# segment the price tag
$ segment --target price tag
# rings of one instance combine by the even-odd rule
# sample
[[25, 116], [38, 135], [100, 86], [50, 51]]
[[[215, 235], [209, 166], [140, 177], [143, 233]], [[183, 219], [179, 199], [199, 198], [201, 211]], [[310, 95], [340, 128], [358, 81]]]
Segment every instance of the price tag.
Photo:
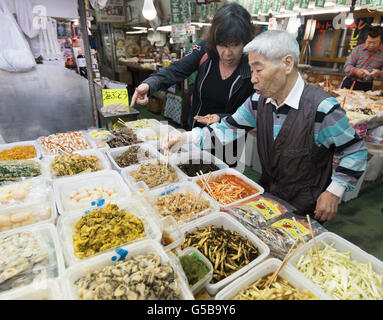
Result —
[[128, 114], [129, 112], [129, 98], [128, 94], [127, 89], [104, 89], [102, 90], [103, 102], [103, 106], [106, 106], [114, 104], [124, 104], [126, 107]]

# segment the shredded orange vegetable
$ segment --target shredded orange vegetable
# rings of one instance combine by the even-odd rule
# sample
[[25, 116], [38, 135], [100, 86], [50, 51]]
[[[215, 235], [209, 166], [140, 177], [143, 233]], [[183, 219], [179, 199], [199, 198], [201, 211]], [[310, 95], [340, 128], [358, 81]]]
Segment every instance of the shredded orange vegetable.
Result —
[[[258, 189], [251, 186], [245, 182], [241, 179], [234, 175], [223, 174], [215, 179], [214, 181], [209, 182], [205, 189], [206, 192], [221, 205], [226, 205], [247, 197], [258, 192]], [[202, 187], [202, 182], [198, 179], [197, 184]]]

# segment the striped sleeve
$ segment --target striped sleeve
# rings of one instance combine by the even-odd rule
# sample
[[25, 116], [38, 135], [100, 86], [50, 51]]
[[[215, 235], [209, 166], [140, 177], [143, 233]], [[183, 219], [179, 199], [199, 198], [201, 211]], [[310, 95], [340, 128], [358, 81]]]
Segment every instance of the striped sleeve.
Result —
[[346, 75], [346, 76], [351, 77], [357, 68], [356, 69], [357, 60], [357, 56], [359, 49], [359, 47], [356, 47], [347, 58], [344, 67], [344, 71]]
[[317, 128], [314, 135], [315, 143], [319, 146], [323, 146], [327, 148], [335, 146], [335, 153], [339, 154], [340, 163], [332, 175], [332, 180], [344, 186], [348, 192], [354, 190], [358, 180], [364, 172], [366, 167], [368, 150], [364, 142], [356, 133], [353, 127], [351, 127], [345, 112], [340, 106], [335, 98], [330, 97], [322, 101], [317, 110], [317, 118], [321, 120], [316, 123]]
[[192, 128], [193, 136], [197, 136], [196, 142], [200, 147], [202, 149], [214, 148], [216, 139], [218, 139], [222, 145], [229, 143], [237, 139], [242, 134], [256, 128], [257, 106], [259, 95], [255, 93], [245, 101], [243, 105], [240, 106], [234, 114], [224, 118], [219, 122], [203, 128]]

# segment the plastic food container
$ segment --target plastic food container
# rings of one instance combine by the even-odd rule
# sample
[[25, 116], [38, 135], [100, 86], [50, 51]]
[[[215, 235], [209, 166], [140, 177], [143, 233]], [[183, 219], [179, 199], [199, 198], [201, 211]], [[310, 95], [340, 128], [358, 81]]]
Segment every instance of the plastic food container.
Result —
[[6, 149], [11, 149], [16, 146], [34, 146], [36, 150], [36, 157], [30, 158], [27, 159], [33, 160], [40, 159], [41, 157], [41, 151], [37, 144], [34, 140], [30, 141], [23, 141], [12, 143], [4, 144], [0, 144], [0, 152], [1, 152]]
[[[73, 151], [75, 152], [84, 151], [97, 148], [94, 142], [90, 137], [86, 135], [86, 132], [82, 131], [81, 131], [85, 140], [89, 146], [89, 148], [81, 150]], [[50, 154], [44, 150], [44, 149], [41, 144], [41, 142], [44, 137], [40, 137], [36, 140], [36, 144], [40, 150], [40, 151], [43, 156], [44, 157], [49, 156], [53, 156], [57, 154], [51, 154]], [[67, 132], [63, 134], [69, 134], [69, 132]], [[53, 134], [51, 135], [56, 135], [57, 133]], [[73, 131], [76, 132], [78, 131]], [[56, 153], [58, 154], [60, 153]]]
[[187, 255], [192, 255], [203, 262], [206, 266], [209, 271], [207, 272], [205, 276], [198, 281], [198, 282], [191, 286], [189, 285], [191, 290], [193, 294], [197, 293], [207, 285], [211, 280], [213, 276], [213, 267], [210, 261], [196, 248], [192, 247], [188, 247], [182, 251], [178, 252], [178, 257], [180, 258]]
[[[112, 166], [116, 169], [120, 171], [124, 168], [127, 168], [125, 167], [121, 167], [117, 164], [115, 159], [123, 153], [129, 149], [134, 146], [138, 146], [143, 150], [148, 151], [151, 158], [151, 159], [155, 159], [162, 160], [163, 156], [150, 144], [144, 143], [142, 144], [138, 144], [129, 146], [114, 148], [109, 149], [106, 153], [107, 156], [112, 164]], [[148, 158], [144, 157], [143, 160], [144, 161], [148, 160]], [[139, 163], [141, 162], [140, 160]]]
[[[379, 274], [383, 274], [383, 262], [371, 255], [367, 253], [355, 245], [343, 238], [331, 232], [325, 232], [315, 237], [316, 244], [319, 249], [325, 248], [321, 242], [322, 241], [330, 245], [334, 243], [333, 247], [339, 252], [350, 252], [350, 260], [354, 260], [358, 262], [366, 264], [370, 263], [373, 271]], [[296, 267], [296, 264], [301, 256], [306, 253], [309, 248], [313, 247], [313, 240], [311, 240], [301, 247], [289, 261], [287, 264], [294, 268], [301, 274], [306, 278]], [[314, 284], [316, 287], [320, 288], [318, 285]]]
[[60, 300], [65, 299], [61, 288], [58, 279], [49, 279], [40, 282], [31, 284], [24, 287], [13, 289], [6, 292], [0, 295], [0, 300]]
[[[178, 181], [174, 182], [167, 182], [161, 185], [155, 186], [157, 187], [149, 188], [147, 185], [144, 181], [135, 181], [135, 180], [130, 174], [137, 170], [139, 167], [153, 160], [148, 160], [139, 164], [133, 165], [122, 169], [121, 171], [121, 175], [125, 181], [130, 187], [133, 191], [139, 191], [139, 189], [137, 189], [137, 185], [143, 186], [147, 190], [155, 190], [162, 187], [179, 182], [185, 181], [183, 180], [185, 179], [181, 176], [180, 169], [176, 167], [169, 162], [168, 165], [174, 169], [177, 175], [178, 179]], [[163, 163], [163, 161], [160, 162]]]
[[[201, 190], [197, 185], [191, 182], [187, 181], [183, 181], [182, 183], [177, 183], [169, 185], [165, 187], [159, 188], [149, 192], [148, 195], [148, 201], [152, 207], [159, 217], [164, 217], [159, 211], [155, 203], [160, 196], [170, 195], [169, 194], [174, 193], [172, 192], [186, 194], [187, 191], [192, 192], [197, 198]], [[211, 212], [218, 211], [219, 208], [214, 201], [203, 192], [200, 199], [208, 200], [210, 204], [208, 208], [198, 213], [193, 217], [177, 222], [180, 225], [187, 223], [205, 215]]]
[[157, 147], [158, 148], [160, 148], [160, 144], [161, 138], [159, 139], [153, 138], [160, 135], [161, 136], [165, 136], [171, 133], [180, 133], [178, 130], [173, 127], [169, 125], [162, 125], [161, 123], [161, 125], [153, 127], [148, 128], [140, 129], [136, 131], [138, 139]]
[[[65, 268], [64, 261], [58, 237], [57, 231], [54, 225], [50, 223], [45, 223], [43, 224], [38, 224], [31, 226], [29, 226], [6, 232], [0, 233], [0, 239], [8, 238], [9, 237], [22, 232], [30, 232], [37, 241], [38, 245], [46, 252], [48, 261], [42, 264], [38, 263], [34, 264], [33, 271], [34, 275], [30, 272], [24, 275], [20, 273], [22, 277], [22, 281], [17, 288], [13, 288], [1, 291], [1, 295], [2, 299], [7, 293], [11, 294], [18, 289], [31, 285], [44, 284], [44, 282], [50, 279], [58, 279], [63, 275]], [[26, 257], [24, 261], [29, 261], [30, 257]], [[18, 258], [23, 259], [19, 254]], [[0, 252], [0, 256], [5, 253]], [[8, 266], [12, 267], [12, 263]], [[26, 281], [25, 286], [23, 283]]]
[[[238, 292], [257, 281], [259, 279], [274, 273], [282, 263], [281, 259], [269, 258], [253, 268], [218, 292], [214, 300], [229, 300], [235, 296]], [[277, 275], [289, 282], [293, 287], [302, 290], [308, 290], [317, 297], [323, 300], [332, 300], [332, 298], [327, 295], [310, 281], [304, 277], [291, 266], [285, 265]]]
[[131, 121], [125, 122], [128, 127], [134, 130], [138, 130], [143, 129], [150, 128], [161, 125], [161, 124], [158, 120], [154, 119], [145, 119], [143, 120], [147, 120], [151, 125], [147, 127], [139, 128], [137, 127], [138, 123], [138, 121]]
[[227, 230], [235, 231], [241, 235], [248, 238], [255, 246], [259, 253], [258, 257], [245, 266], [240, 269], [224, 279], [214, 284], [209, 282], [206, 286], [206, 289], [210, 295], [214, 295], [222, 288], [227, 285], [231, 282], [268, 257], [270, 251], [268, 246], [265, 245], [260, 239], [247, 229], [243, 225], [227, 214], [222, 212], [215, 212], [203, 217], [202, 217], [195, 221], [189, 223], [181, 227], [181, 231], [185, 233], [192, 232], [196, 229], [200, 227], [205, 227], [210, 225], [214, 225], [218, 227], [222, 227]]
[[[195, 150], [190, 152], [182, 152], [179, 154], [175, 154], [175, 156], [170, 159], [171, 163], [179, 168], [179, 165], [184, 164], [189, 164], [190, 160], [194, 161], [198, 164], [201, 159], [203, 164], [214, 164], [219, 168], [215, 171], [228, 168], [230, 167], [225, 163], [211, 154], [205, 151], [200, 150], [198, 151]], [[192, 181], [193, 178], [198, 177], [197, 175], [193, 177], [186, 174], [180, 169], [181, 172], [185, 179]]]
[[32, 178], [18, 181], [14, 182], [6, 183], [0, 186], [0, 210], [11, 207], [14, 208], [35, 202], [41, 198], [42, 201], [48, 197], [52, 189], [52, 187], [49, 181], [41, 176]]
[[[70, 212], [60, 216], [57, 223], [57, 226], [59, 237], [62, 247], [66, 264], [68, 266], [75, 264], [110, 251], [116, 248], [111, 248], [104, 251], [83, 259], [76, 257], [74, 253], [73, 237], [75, 234], [73, 230], [76, 222], [85, 214], [97, 208], [89, 208], [84, 214], [84, 210]], [[112, 201], [111, 203], [118, 205], [119, 209], [124, 209], [129, 213], [133, 214], [144, 223], [145, 237], [134, 240], [130, 243], [140, 242], [146, 239], [152, 239], [159, 243], [161, 239], [161, 231], [159, 227], [143, 209], [139, 202], [132, 199], [129, 201]]]
[[0, 210], [0, 232], [3, 231], [18, 229], [22, 227], [43, 223], [56, 223], [57, 213], [56, 206], [53, 197], [52, 191], [51, 189], [45, 198], [37, 199], [32, 202], [27, 203], [22, 205], [10, 206]]
[[[89, 150], [79, 151], [73, 152], [73, 154], [79, 154], [83, 156], [87, 156], [92, 155], [96, 156], [99, 160], [100, 170], [97, 171], [112, 169], [111, 168], [110, 164], [106, 157], [102, 152], [98, 150], [92, 149], [93, 150]], [[44, 165], [46, 172], [49, 172], [49, 175], [52, 180], [56, 179], [60, 179], [66, 177], [79, 176], [89, 173], [87, 172], [81, 173], [74, 175], [57, 176], [53, 169], [52, 170], [51, 165], [54, 160], [55, 156], [47, 156], [44, 161]]]
[[[19, 179], [17, 180], [6, 180], [4, 181], [9, 183], [18, 182], [25, 179], [32, 179], [38, 177], [43, 177], [49, 179], [50, 179], [50, 175], [48, 171], [44, 161], [37, 159], [28, 159], [24, 160], [12, 160], [10, 161], [14, 161], [17, 163], [21, 163], [25, 161], [31, 162], [29, 161], [39, 164], [40, 168], [40, 175], [34, 176], [27, 176], [15, 177]], [[1, 166], [1, 161], [0, 164]]]
[[109, 201], [118, 200], [124, 198], [128, 198], [132, 196], [132, 192], [117, 172], [112, 170], [103, 170], [100, 171], [67, 177], [54, 181], [53, 186], [55, 200], [59, 214], [79, 209], [91, 207], [93, 202], [100, 199], [95, 199], [91, 201], [77, 202], [70, 199], [70, 195], [80, 189], [87, 188], [105, 187], [115, 191], [115, 195], [104, 200]]
[[[161, 243], [163, 246], [165, 251], [168, 251], [178, 247], [178, 246], [183, 245], [182, 244], [184, 240], [184, 234], [181, 230], [175, 219], [171, 216], [165, 216], [165, 217], [161, 219], [162, 236]], [[168, 239], [163, 239], [166, 238]]]
[[[225, 168], [227, 169], [223, 169], [216, 171], [212, 172], [211, 177], [211, 181], [215, 179], [215, 178], [224, 174], [234, 175], [236, 176], [245, 182], [249, 185], [258, 189], [258, 192], [254, 193], [249, 196], [239, 200], [226, 205], [219, 204], [216, 200], [209, 196], [220, 208], [226, 208], [230, 206], [237, 205], [235, 204], [240, 203], [253, 197], [264, 193], [264, 188], [259, 185], [255, 182], [247, 177], [236, 170], [231, 168]], [[197, 177], [192, 178], [192, 181], [196, 183], [199, 188], [197, 181], [201, 178]], [[205, 173], [205, 177], [207, 178], [207, 176]], [[207, 192], [204, 193], [208, 194]]]
[[[67, 299], [74, 300], [78, 299], [78, 289], [74, 283], [82, 277], [86, 275], [86, 270], [99, 270], [106, 266], [113, 264], [115, 260], [120, 257], [120, 253], [113, 251], [104, 253], [76, 264], [67, 269], [62, 282], [66, 295]], [[181, 299], [186, 300], [195, 300], [190, 290], [188, 285], [181, 274], [175, 262], [169, 258], [169, 257], [165, 252], [160, 244], [152, 240], [145, 240], [138, 243], [122, 246], [123, 251], [127, 253], [125, 260], [138, 255], [153, 253], [158, 254], [161, 258], [161, 263], [165, 263], [169, 262], [178, 276], [178, 283], [181, 289]]]

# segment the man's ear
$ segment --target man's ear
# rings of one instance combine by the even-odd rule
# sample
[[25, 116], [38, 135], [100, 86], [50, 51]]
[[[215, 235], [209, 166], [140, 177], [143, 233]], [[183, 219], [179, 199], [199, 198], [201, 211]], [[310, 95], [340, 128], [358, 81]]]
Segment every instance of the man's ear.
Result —
[[292, 55], [288, 55], [284, 57], [283, 57], [281, 61], [281, 64], [284, 71], [285, 69], [286, 74], [290, 74], [292, 71], [294, 67], [294, 59]]

